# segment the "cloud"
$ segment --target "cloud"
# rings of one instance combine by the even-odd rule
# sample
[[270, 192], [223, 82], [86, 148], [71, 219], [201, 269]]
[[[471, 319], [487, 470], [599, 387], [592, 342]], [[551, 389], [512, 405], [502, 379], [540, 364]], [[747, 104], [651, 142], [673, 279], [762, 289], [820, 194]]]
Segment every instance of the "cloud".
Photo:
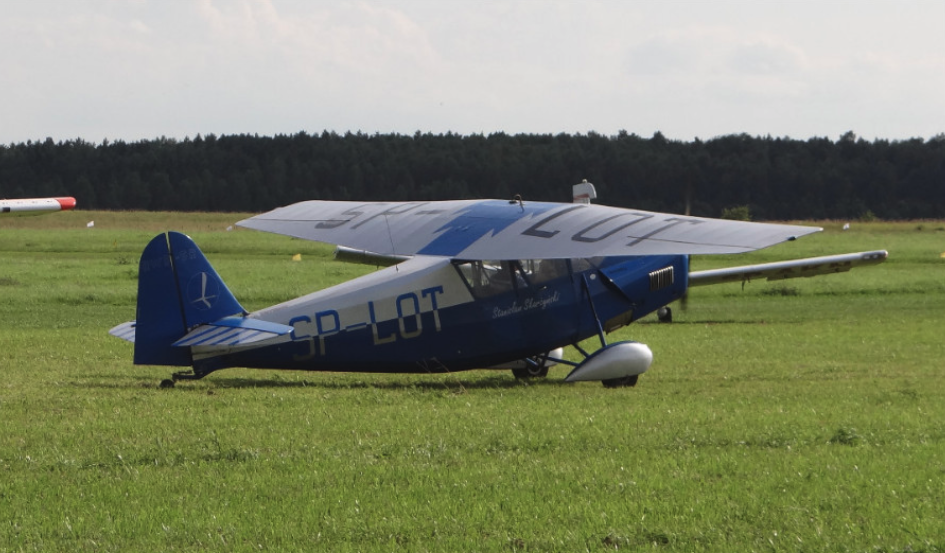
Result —
[[291, 68], [306, 74], [314, 73], [323, 76], [326, 71], [341, 70], [350, 74], [374, 75], [391, 73], [406, 65], [429, 65], [435, 61], [435, 55], [422, 28], [403, 13], [394, 9], [364, 3], [316, 4], [301, 13], [280, 10], [269, 0], [246, 0], [236, 3], [201, 0], [199, 14], [209, 27], [211, 43], [219, 47], [233, 48], [281, 68]]
[[628, 75], [656, 75], [695, 74], [708, 75], [737, 74], [752, 75], [791, 74], [802, 70], [807, 63], [805, 54], [800, 47], [782, 38], [763, 35], [747, 36], [732, 28], [686, 28], [653, 35], [627, 47], [625, 69]]
[[627, 73], [632, 76], [656, 76], [688, 73], [697, 70], [705, 54], [697, 49], [695, 41], [672, 36], [653, 36], [629, 48], [626, 58], [625, 68]]
[[758, 40], [732, 46], [727, 56], [727, 64], [733, 72], [746, 75], [793, 75], [802, 70], [805, 64], [805, 57], [799, 48], [788, 44], [778, 43], [771, 41]]
[[945, 14], [945, 4], [933, 11], [907, 2], [895, 8], [865, 4], [855, 11], [829, 4], [715, 2], [711, 4], [588, 1], [432, 2], [409, 0], [314, 2], [295, 0], [195, 0], [191, 2], [133, 1], [90, 3], [59, 0], [12, 3], [0, 21], [0, 117], [4, 141], [46, 137], [137, 138], [235, 132], [261, 133], [331, 130], [469, 132], [616, 132], [620, 128], [646, 135], [657, 129], [672, 137], [710, 136], [727, 132], [790, 134], [836, 134], [851, 129], [870, 137], [870, 127], [907, 129], [892, 134], [941, 132], [941, 98], [945, 91], [945, 46], [936, 24]]

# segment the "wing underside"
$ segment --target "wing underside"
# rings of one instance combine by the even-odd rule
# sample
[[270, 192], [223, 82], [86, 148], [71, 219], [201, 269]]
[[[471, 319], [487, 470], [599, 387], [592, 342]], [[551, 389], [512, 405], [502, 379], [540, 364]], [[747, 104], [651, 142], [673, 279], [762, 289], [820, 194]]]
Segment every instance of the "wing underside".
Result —
[[689, 287], [718, 284], [729, 282], [745, 282], [764, 279], [771, 281], [793, 278], [806, 277], [845, 272], [855, 267], [867, 266], [882, 263], [887, 258], [888, 252], [882, 250], [878, 251], [864, 252], [793, 260], [787, 261], [710, 270], [689, 272]]

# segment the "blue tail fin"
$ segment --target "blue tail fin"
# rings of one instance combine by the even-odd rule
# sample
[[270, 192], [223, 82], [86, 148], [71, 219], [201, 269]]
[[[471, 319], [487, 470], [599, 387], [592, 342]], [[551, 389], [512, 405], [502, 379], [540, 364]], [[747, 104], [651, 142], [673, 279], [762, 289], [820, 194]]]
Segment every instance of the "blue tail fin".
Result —
[[190, 348], [171, 346], [195, 326], [246, 312], [228, 289], [197, 246], [188, 236], [175, 232], [168, 232], [153, 238], [142, 253], [139, 268], [134, 364], [192, 366]]

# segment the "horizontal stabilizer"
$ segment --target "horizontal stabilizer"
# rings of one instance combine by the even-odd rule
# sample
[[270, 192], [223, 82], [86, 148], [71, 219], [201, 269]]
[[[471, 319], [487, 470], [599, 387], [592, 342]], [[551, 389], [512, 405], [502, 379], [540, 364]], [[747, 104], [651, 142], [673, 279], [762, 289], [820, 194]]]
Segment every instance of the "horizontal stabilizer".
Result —
[[278, 337], [284, 337], [284, 341], [289, 341], [293, 327], [261, 320], [241, 317], [227, 317], [211, 323], [199, 325], [182, 338], [171, 345], [178, 347], [208, 346], [225, 346], [236, 347], [245, 346]]
[[787, 261], [692, 272], [689, 275], [689, 287], [717, 284], [728, 282], [749, 282], [753, 280], [766, 279], [770, 281], [845, 272], [855, 267], [873, 265], [881, 263], [887, 258], [888, 254], [885, 250], [791, 260]]
[[132, 321], [128, 322], [125, 322], [110, 329], [109, 334], [116, 337], [127, 341], [133, 343], [135, 342], [136, 328], [136, 321]]

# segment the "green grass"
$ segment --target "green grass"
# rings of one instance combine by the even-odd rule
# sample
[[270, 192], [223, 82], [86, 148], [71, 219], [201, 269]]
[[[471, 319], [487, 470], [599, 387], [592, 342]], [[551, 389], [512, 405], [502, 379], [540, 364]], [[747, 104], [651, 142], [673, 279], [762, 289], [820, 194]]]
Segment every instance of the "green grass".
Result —
[[327, 246], [226, 227], [243, 217], [231, 214], [79, 213], [0, 221], [0, 551], [776, 551], [939, 552], [945, 550], [945, 318], [945, 224], [936, 221], [856, 224], [846, 233], [830, 222], [825, 232], [751, 255], [695, 259], [694, 269], [881, 248], [891, 251], [888, 263], [846, 274], [803, 280], [697, 288], [669, 326], [648, 318], [611, 337], [649, 343], [657, 360], [635, 389], [605, 389], [597, 383], [562, 384], [566, 368], [555, 368], [544, 382], [523, 384], [503, 372], [478, 371], [441, 376], [365, 375], [228, 370], [165, 391], [156, 387], [171, 369], [131, 365], [132, 346], [107, 335], [109, 327], [134, 318], [137, 258], [151, 236], [167, 227], [191, 233], [244, 306], [255, 309], [362, 274], [367, 268], [335, 263]]

